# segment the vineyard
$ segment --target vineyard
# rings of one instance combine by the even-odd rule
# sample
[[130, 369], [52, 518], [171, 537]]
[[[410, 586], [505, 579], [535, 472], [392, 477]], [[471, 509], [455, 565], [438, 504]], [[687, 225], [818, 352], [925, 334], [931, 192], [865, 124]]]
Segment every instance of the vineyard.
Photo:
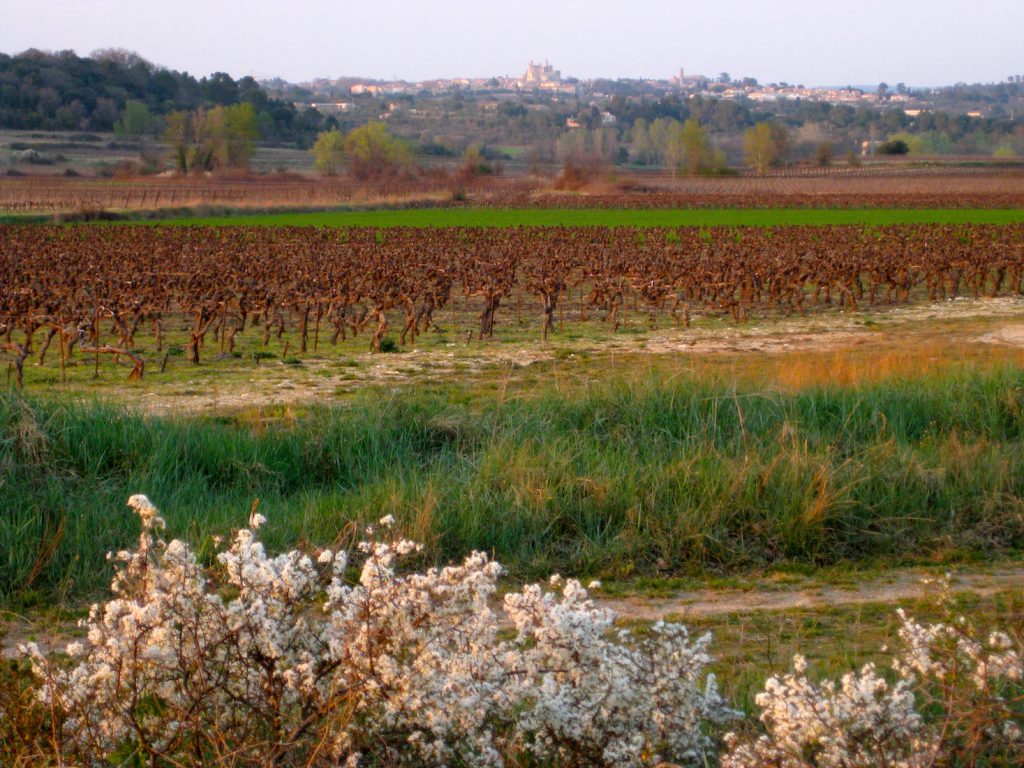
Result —
[[427, 194], [442, 187], [435, 178], [397, 180], [369, 183], [338, 179], [310, 181], [299, 176], [282, 175], [263, 178], [238, 177], [106, 180], [48, 177], [0, 178], [0, 213], [52, 213], [76, 211], [123, 210], [143, 210], [200, 206], [266, 207], [271, 206], [326, 206], [344, 204], [366, 204], [388, 199]]
[[215, 348], [230, 355], [242, 333], [254, 335], [265, 345], [275, 336], [298, 355], [364, 333], [369, 347], [378, 352], [391, 328], [404, 345], [443, 323], [451, 330], [468, 314], [472, 323], [458, 331], [469, 339], [493, 338], [503, 325], [534, 325], [540, 341], [569, 323], [601, 323], [614, 332], [625, 322], [670, 323], [682, 329], [698, 314], [718, 315], [739, 323], [764, 313], [789, 315], [967, 296], [1020, 295], [1024, 278], [1024, 226], [904, 226], [884, 227], [817, 227], [670, 229], [596, 228], [445, 229], [179, 228], [17, 227], [0, 228], [0, 340], [19, 384], [28, 357], [59, 353], [62, 367], [75, 351], [94, 357], [97, 370], [102, 356], [132, 363], [130, 378], [143, 378], [147, 364], [139, 339], [149, 333], [147, 349], [166, 359], [165, 332], [171, 327], [185, 331], [187, 359], [197, 365]]
[[731, 207], [753, 208], [790, 207], [839, 208], [1024, 208], [1024, 175], [1018, 171], [969, 168], [913, 169], [862, 168], [848, 169], [774, 171], [765, 176], [680, 177], [652, 172], [611, 171], [593, 178], [574, 194], [552, 190], [553, 179], [545, 176], [461, 176], [442, 169], [425, 170], [416, 176], [369, 183], [340, 178], [311, 179], [296, 175], [141, 178], [109, 179], [46, 177], [0, 177], [0, 214], [45, 214], [106, 211], [156, 211], [205, 206], [247, 209], [361, 206], [393, 202], [418, 203], [460, 202], [463, 195], [470, 204], [496, 208], [613, 208], [648, 209]]

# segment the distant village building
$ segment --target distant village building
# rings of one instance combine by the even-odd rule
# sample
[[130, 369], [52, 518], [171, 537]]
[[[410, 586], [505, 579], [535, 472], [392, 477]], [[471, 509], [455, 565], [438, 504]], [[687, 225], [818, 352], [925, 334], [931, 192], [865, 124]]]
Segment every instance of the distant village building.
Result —
[[377, 96], [389, 94], [394, 95], [405, 94], [409, 92], [408, 86], [403, 83], [372, 84], [356, 83], [349, 88], [352, 95], [370, 95]]
[[672, 77], [670, 82], [675, 85], [684, 90], [690, 90], [697, 89], [701, 83], [708, 79], [702, 75], [686, 75], [684, 68], [680, 67], [677, 75]]
[[312, 108], [322, 112], [347, 112], [351, 110], [354, 105], [350, 102], [313, 102], [308, 105]]
[[543, 65], [531, 61], [525, 73], [515, 84], [521, 90], [543, 91], [557, 94], [562, 93], [571, 95], [577, 93], [577, 81], [571, 78], [566, 81], [562, 80], [561, 72], [545, 61]]
[[878, 148], [885, 143], [881, 140], [874, 139], [872, 140], [863, 140], [861, 143], [861, 155], [865, 157], [875, 155]]
[[524, 85], [531, 86], [539, 85], [545, 83], [561, 83], [561, 73], [545, 60], [544, 65], [535, 63], [531, 60], [523, 77], [523, 81]]

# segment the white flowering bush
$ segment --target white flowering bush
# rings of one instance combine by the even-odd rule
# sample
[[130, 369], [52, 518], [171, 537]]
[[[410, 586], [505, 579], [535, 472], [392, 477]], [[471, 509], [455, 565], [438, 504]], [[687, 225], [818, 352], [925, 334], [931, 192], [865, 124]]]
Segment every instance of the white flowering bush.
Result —
[[0, 684], [0, 763], [75, 768], [111, 765], [164, 767], [339, 766], [362, 768], [416, 766], [501, 767], [707, 765], [718, 759], [722, 768], [926, 768], [934, 765], [1024, 765], [1024, 666], [1020, 633], [981, 630], [951, 613], [940, 623], [922, 624], [901, 612], [900, 647], [887, 670], [869, 664], [836, 680], [812, 681], [803, 657], [795, 657], [793, 673], [769, 679], [757, 698], [761, 732], [726, 736], [727, 750], [715, 755], [718, 725], [736, 716], [716, 691], [707, 635], [692, 639], [680, 625], [658, 623], [637, 634], [616, 628], [613, 615], [595, 603], [580, 582], [553, 577], [547, 586], [529, 585], [497, 601], [500, 565], [475, 552], [460, 564], [418, 572], [403, 569], [400, 560], [420, 547], [391, 534], [390, 517], [371, 529], [352, 555], [332, 549], [268, 555], [258, 537], [264, 518], [256, 512], [208, 568], [184, 542], [163, 538], [164, 522], [145, 496], [133, 496], [129, 501], [143, 525], [136, 549], [118, 553], [112, 600], [91, 608], [84, 640], [67, 646], [70, 660], [49, 658], [32, 645], [24, 649], [32, 674], [18, 672]]
[[398, 559], [419, 549], [416, 544], [389, 535], [389, 517], [360, 544], [351, 564], [345, 553], [328, 549], [315, 557], [296, 551], [269, 557], [257, 536], [264, 519], [254, 511], [212, 568], [204, 568], [187, 544], [163, 539], [164, 522], [144, 495], [128, 501], [143, 523], [137, 548], [119, 554], [111, 601], [91, 608], [85, 640], [67, 647], [72, 663], [62, 665], [29, 646], [41, 706], [51, 714], [50, 762], [68, 767], [113, 764], [164, 766], [352, 766], [652, 765], [661, 760], [697, 763], [713, 746], [706, 728], [729, 714], [707, 673], [709, 637], [691, 641], [683, 628], [659, 625], [639, 640], [612, 630], [612, 616], [596, 608], [579, 582], [555, 580], [558, 594], [531, 585], [504, 600], [516, 636], [503, 640], [494, 604], [500, 566], [478, 552], [452, 567], [403, 574]]
[[671, 759], [702, 764], [712, 744], [704, 728], [732, 715], [717, 692], [713, 675], [704, 675], [711, 658], [707, 652], [710, 634], [691, 642], [685, 627], [658, 622], [637, 642], [625, 630], [612, 631], [613, 614], [594, 605], [579, 582], [552, 577], [551, 585], [562, 589], [558, 595], [533, 584], [505, 598], [505, 608], [519, 635], [513, 661], [526, 684], [520, 695], [526, 704], [517, 722], [520, 733], [528, 734], [533, 754], [556, 765], [640, 766]]
[[[985, 636], [963, 616], [923, 625], [901, 611], [900, 646], [887, 677], [880, 675], [871, 663], [856, 673], [848, 673], [837, 683], [829, 680], [816, 684], [807, 678], [807, 664], [801, 656], [795, 657], [793, 674], [770, 678], [756, 700], [765, 734], [744, 740], [731, 733], [725, 738], [730, 748], [722, 760], [722, 768], [858, 768], [923, 768], [940, 765], [1024, 765], [1024, 668], [1021, 657], [1021, 639], [997, 630]], [[949, 607], [948, 589], [940, 601]]]

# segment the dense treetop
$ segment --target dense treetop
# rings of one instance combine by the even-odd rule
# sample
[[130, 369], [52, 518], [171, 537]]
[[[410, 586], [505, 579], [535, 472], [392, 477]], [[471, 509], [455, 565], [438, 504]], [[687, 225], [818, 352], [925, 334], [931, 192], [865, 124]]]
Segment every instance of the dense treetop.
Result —
[[[80, 57], [72, 51], [48, 52], [31, 49], [15, 55], [0, 54], [0, 128], [19, 129], [108, 131], [114, 129], [129, 105], [143, 105], [152, 115], [161, 117], [177, 111], [250, 103], [255, 110], [261, 138], [274, 142], [308, 142], [326, 123], [315, 109], [299, 113], [290, 102], [270, 98], [251, 76], [236, 80], [222, 71], [199, 79], [187, 73], [162, 68], [129, 51], [115, 49], [98, 51], [87, 57]], [[154, 120], [150, 130], [157, 134], [163, 127], [161, 120]]]

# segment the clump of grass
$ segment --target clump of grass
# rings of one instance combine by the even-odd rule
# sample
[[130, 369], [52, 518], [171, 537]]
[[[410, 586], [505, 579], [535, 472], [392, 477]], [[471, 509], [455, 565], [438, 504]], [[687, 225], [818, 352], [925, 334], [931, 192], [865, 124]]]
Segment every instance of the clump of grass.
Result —
[[344, 408], [319, 408], [275, 418], [155, 419], [102, 404], [64, 404], [0, 396], [0, 480], [5, 510], [0, 517], [0, 596], [83, 594], [107, 582], [105, 553], [128, 545], [136, 531], [124, 502], [130, 493], [145, 492], [165, 511], [172, 527], [209, 552], [211, 538], [241, 524], [256, 497], [270, 520], [268, 543], [277, 547], [332, 541], [352, 524], [392, 513], [427, 546], [426, 556], [443, 562], [477, 548], [493, 552], [516, 576], [534, 578], [555, 571], [616, 578], [738, 572], [782, 564], [815, 566], [881, 558], [963, 558], [1024, 549], [1024, 372], [1009, 366], [981, 372], [967, 368], [919, 377], [785, 392], [689, 378], [618, 380], [569, 395], [552, 390], [535, 397], [454, 404], [444, 391], [407, 391], [391, 396], [368, 393]]

